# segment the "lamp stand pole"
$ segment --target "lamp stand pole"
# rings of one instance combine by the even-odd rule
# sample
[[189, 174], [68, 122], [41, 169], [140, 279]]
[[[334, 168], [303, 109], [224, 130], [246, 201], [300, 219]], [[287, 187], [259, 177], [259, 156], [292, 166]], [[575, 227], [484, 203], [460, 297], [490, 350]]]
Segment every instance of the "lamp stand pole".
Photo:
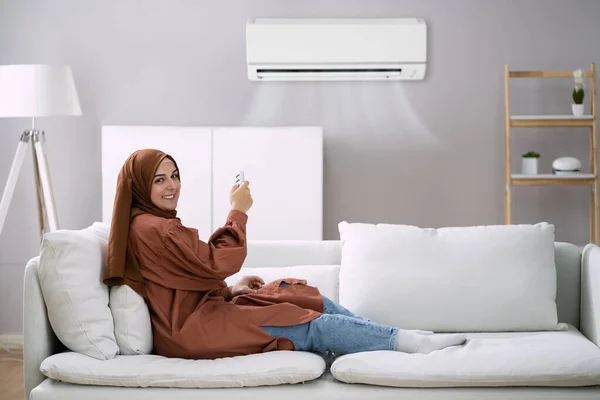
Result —
[[34, 167], [34, 175], [38, 208], [38, 216], [41, 236], [45, 233], [58, 230], [59, 226], [52, 184], [45, 149], [45, 137], [44, 132], [35, 129], [35, 119], [32, 119], [32, 129], [25, 131], [21, 136], [9, 174], [7, 182], [0, 201], [0, 234], [1, 234], [18, 178], [21, 167], [24, 161], [28, 146], [30, 146], [32, 151]]

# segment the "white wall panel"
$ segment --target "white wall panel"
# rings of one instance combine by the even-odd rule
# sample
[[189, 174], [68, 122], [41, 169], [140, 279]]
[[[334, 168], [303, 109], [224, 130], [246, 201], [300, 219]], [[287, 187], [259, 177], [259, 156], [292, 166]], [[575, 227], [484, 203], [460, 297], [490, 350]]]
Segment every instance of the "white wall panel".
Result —
[[211, 232], [211, 127], [139, 126], [104, 126], [102, 130], [102, 195], [103, 221], [109, 223], [111, 219], [118, 174], [125, 161], [134, 151], [145, 148], [154, 148], [165, 152], [174, 157], [180, 169], [182, 184], [181, 194], [178, 205], [178, 214], [184, 225], [193, 227], [199, 230], [199, 236], [207, 239]]
[[254, 204], [248, 213], [248, 238], [254, 240], [287, 240], [292, 239], [321, 240], [323, 220], [323, 137], [321, 127], [195, 127], [142, 126], [104, 126], [102, 133], [102, 153], [103, 221], [109, 223], [111, 219], [117, 178], [119, 171], [127, 157], [136, 150], [144, 148], [157, 148], [171, 155], [178, 161], [182, 178], [182, 190], [177, 212], [184, 225], [198, 229], [200, 238], [206, 241], [214, 230], [223, 225], [227, 214], [230, 209], [229, 192], [234, 182], [235, 171], [242, 169], [250, 183]]
[[220, 127], [213, 129], [213, 219], [215, 227], [223, 223], [230, 208], [228, 197], [234, 181], [236, 170], [244, 170], [245, 179], [249, 181], [254, 204], [248, 213], [248, 238], [255, 240], [322, 240], [323, 168], [323, 142], [322, 129], [318, 127]]

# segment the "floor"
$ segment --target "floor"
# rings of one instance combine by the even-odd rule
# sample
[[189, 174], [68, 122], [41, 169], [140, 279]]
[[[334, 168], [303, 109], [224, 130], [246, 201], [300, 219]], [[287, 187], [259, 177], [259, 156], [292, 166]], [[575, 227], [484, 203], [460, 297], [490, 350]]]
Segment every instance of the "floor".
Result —
[[22, 349], [10, 349], [0, 347], [0, 400], [24, 400], [23, 375], [23, 362]]

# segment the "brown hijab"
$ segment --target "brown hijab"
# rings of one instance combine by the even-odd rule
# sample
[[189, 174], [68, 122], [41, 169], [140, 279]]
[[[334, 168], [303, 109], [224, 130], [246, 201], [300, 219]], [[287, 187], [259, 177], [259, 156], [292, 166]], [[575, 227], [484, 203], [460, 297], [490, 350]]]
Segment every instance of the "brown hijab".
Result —
[[161, 151], [153, 149], [144, 149], [135, 152], [126, 160], [118, 175], [115, 198], [108, 244], [106, 264], [103, 281], [107, 286], [117, 286], [126, 284], [146, 299], [147, 297], [137, 258], [133, 253], [128, 243], [129, 227], [131, 222], [136, 216], [147, 213], [164, 218], [176, 218], [177, 212], [160, 209], [151, 202], [151, 189], [155, 173], [157, 169], [165, 157], [169, 158], [178, 169], [177, 164], [171, 156]]

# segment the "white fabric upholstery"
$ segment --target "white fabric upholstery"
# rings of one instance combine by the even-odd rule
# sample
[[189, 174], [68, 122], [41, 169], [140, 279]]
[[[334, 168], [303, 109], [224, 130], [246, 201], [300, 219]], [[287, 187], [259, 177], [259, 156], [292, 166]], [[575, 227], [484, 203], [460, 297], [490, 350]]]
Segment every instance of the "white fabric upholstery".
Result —
[[291, 385], [264, 386], [256, 388], [234, 388], [205, 390], [199, 389], [159, 388], [133, 388], [71, 384], [47, 379], [33, 390], [29, 400], [54, 400], [58, 399], [113, 400], [196, 400], [200, 399], [237, 400], [253, 400], [257, 398], [264, 400], [296, 400], [300, 399], [329, 400], [441, 400], [481, 400], [485, 399], [502, 400], [596, 400], [600, 397], [600, 387], [564, 388], [524, 387], [504, 388], [500, 387], [478, 388], [437, 388], [433, 389], [411, 388], [402, 388], [347, 384], [336, 380], [327, 372], [321, 378], [301, 384]]
[[252, 268], [257, 267], [286, 267], [296, 265], [339, 265], [341, 256], [341, 247], [339, 241], [331, 240], [318, 241], [304, 240], [249, 240], [247, 256], [242, 267]]
[[23, 316], [23, 362], [24, 384], [25, 393], [28, 394], [33, 388], [37, 386], [46, 379], [39, 369], [41, 362], [50, 355], [57, 353], [62, 350], [62, 345], [55, 335], [48, 319], [48, 313], [38, 279], [39, 255], [29, 260], [25, 268], [24, 279], [23, 307], [24, 311]]
[[567, 323], [577, 327], [580, 327], [580, 302], [581, 270], [582, 248], [570, 243], [560, 242], [556, 242], [554, 251], [557, 274], [557, 288], [556, 299], [558, 319], [561, 322]]
[[589, 244], [584, 248], [582, 262], [581, 300], [581, 331], [594, 343], [600, 347], [600, 247], [594, 244]]
[[554, 256], [554, 228], [551, 224], [486, 226], [427, 229], [404, 225], [351, 223], [341, 222], [339, 227], [342, 244], [342, 265], [340, 273], [340, 304], [376, 322], [408, 329], [423, 329], [441, 332], [514, 331], [554, 330], [565, 329], [565, 324], [558, 324], [556, 297], [556, 270]]
[[[25, 269], [24, 322], [24, 354], [25, 394], [27, 400], [71, 399], [100, 400], [128, 400], [135, 399], [156, 400], [161, 399], [180, 400], [216, 397], [222, 400], [247, 400], [258, 397], [264, 400], [274, 400], [304, 398], [325, 398], [329, 400], [396, 399], [434, 400], [442, 398], [450, 400], [500, 399], [591, 400], [600, 398], [600, 387], [562, 388], [527, 387], [445, 388], [426, 389], [416, 388], [402, 388], [347, 384], [336, 380], [328, 372], [319, 378], [300, 385], [287, 385], [218, 389], [138, 388], [71, 384], [46, 378], [40, 371], [40, 363], [47, 357], [61, 351], [60, 344], [52, 331], [38, 281], [37, 257], [31, 259]], [[249, 241], [249, 255], [243, 267], [284, 267], [313, 264], [333, 265], [341, 263], [341, 241]], [[556, 258], [559, 282], [557, 300], [562, 321], [578, 323], [580, 289], [579, 284], [579, 250], [572, 244], [556, 243]], [[588, 298], [596, 298], [598, 286], [593, 283], [588, 288]], [[597, 257], [589, 257], [588, 262], [600, 262]], [[582, 306], [582, 325], [586, 319]], [[600, 265], [591, 265], [594, 271]]]
[[109, 306], [109, 289], [102, 282], [106, 253], [106, 239], [90, 228], [77, 231], [61, 230], [45, 234], [42, 242], [39, 269], [39, 282], [47, 306], [49, 320], [54, 331], [63, 344], [72, 350], [102, 360], [113, 358], [119, 351], [114, 334], [113, 318]]
[[577, 386], [600, 385], [600, 349], [587, 339], [575, 327], [569, 326], [569, 331], [553, 332], [536, 332], [518, 333], [508, 332], [468, 334], [468, 343], [464, 346], [454, 346], [425, 355], [394, 352], [368, 352], [345, 355], [336, 359], [331, 368], [331, 372], [335, 378], [348, 383], [361, 383], [386, 386], [409, 387], [512, 386]]
[[117, 356], [110, 360], [102, 361], [72, 352], [53, 355], [42, 362], [40, 371], [52, 379], [78, 384], [138, 387], [216, 388], [224, 388], [288, 384], [303, 382], [318, 378], [325, 370], [325, 360], [320, 356], [309, 352], [280, 351], [236, 357], [231, 357], [214, 360], [188, 360], [162, 357], [154, 355]]
[[340, 265], [293, 265], [295, 266], [283, 267], [249, 268], [244, 267], [237, 273], [226, 279], [227, 285], [233, 285], [239, 281], [244, 275], [259, 275], [266, 283], [283, 278], [291, 278], [306, 279], [308, 285], [317, 287], [322, 295], [324, 295], [336, 302], [338, 301], [339, 283], [339, 275]]

